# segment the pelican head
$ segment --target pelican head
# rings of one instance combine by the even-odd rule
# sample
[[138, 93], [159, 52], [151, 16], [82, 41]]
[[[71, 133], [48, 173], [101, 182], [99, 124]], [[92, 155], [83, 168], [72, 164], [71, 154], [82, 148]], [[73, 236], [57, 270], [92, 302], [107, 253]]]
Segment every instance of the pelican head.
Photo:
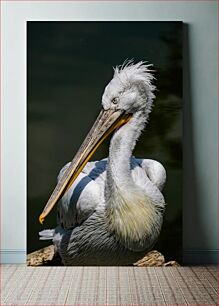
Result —
[[153, 76], [149, 67], [151, 67], [144, 62], [139, 62], [135, 64], [131, 61], [117, 67], [114, 70], [114, 76], [105, 89], [102, 98], [102, 109], [93, 126], [81, 146], [62, 178], [57, 185], [47, 203], [42, 213], [39, 218], [41, 224], [54, 206], [69, 188], [99, 146], [104, 140], [109, 135], [115, 130], [126, 124], [140, 114], [145, 122], [150, 112], [154, 96], [153, 92], [155, 88], [152, 84]]
[[151, 109], [152, 104], [154, 97], [153, 90], [154, 92], [156, 86], [152, 85], [153, 76], [149, 67], [152, 65], [148, 65], [142, 61], [134, 65], [130, 60], [126, 65], [118, 66], [114, 69], [114, 74], [113, 78], [106, 87], [103, 94], [102, 101], [102, 105], [105, 110], [110, 109], [120, 110], [125, 112], [131, 114], [141, 111], [149, 113]]

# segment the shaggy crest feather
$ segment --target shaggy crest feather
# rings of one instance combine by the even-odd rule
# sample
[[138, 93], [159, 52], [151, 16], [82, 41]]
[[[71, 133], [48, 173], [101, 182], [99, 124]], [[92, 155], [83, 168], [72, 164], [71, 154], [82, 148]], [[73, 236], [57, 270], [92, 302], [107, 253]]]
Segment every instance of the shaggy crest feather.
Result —
[[115, 75], [120, 75], [121, 78], [122, 74], [126, 74], [127, 77], [134, 74], [135, 75], [140, 75], [147, 79], [150, 83], [154, 78], [154, 77], [151, 73], [155, 71], [148, 68], [154, 66], [151, 64], [147, 64], [147, 62], [143, 61], [137, 62], [139, 63], [134, 63], [134, 61], [132, 60], [127, 60], [121, 65], [119, 65], [114, 68], [114, 71]]
[[[119, 81], [123, 84], [129, 84], [137, 82], [144, 82], [145, 84], [151, 92], [152, 93], [156, 88], [152, 83], [152, 82], [155, 78], [152, 73], [155, 71], [149, 68], [153, 66], [152, 64], [148, 64], [144, 61], [141, 61], [135, 64], [134, 64], [133, 60], [127, 60], [121, 65], [115, 67], [117, 68], [114, 68], [114, 77], [119, 79]], [[154, 94], [152, 97], [154, 98]]]

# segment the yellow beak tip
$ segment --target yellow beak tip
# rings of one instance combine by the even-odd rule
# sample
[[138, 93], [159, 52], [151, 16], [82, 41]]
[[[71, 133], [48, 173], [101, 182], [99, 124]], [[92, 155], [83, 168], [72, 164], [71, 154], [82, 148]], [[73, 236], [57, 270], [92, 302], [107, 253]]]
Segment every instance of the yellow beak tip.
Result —
[[42, 213], [39, 217], [39, 221], [42, 225], [44, 221], [44, 216], [43, 218]]

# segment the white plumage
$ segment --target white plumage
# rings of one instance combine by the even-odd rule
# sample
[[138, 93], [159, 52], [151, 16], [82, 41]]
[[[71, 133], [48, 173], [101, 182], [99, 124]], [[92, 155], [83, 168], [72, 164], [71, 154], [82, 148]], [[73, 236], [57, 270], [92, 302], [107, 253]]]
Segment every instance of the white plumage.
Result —
[[[52, 239], [65, 265], [124, 265], [131, 264], [143, 256], [154, 244], [158, 238], [162, 224], [165, 202], [161, 192], [166, 180], [166, 173], [164, 167], [157, 161], [146, 159], [138, 159], [132, 156], [132, 152], [148, 118], [154, 97], [154, 87], [152, 83], [153, 77], [148, 66], [143, 61], [136, 64], [129, 62], [124, 65], [115, 69], [113, 78], [106, 87], [102, 99], [103, 113], [108, 115], [106, 121], [116, 114], [130, 117], [126, 119], [121, 119], [122, 124], [116, 125], [116, 129], [111, 139], [108, 158], [100, 161], [87, 163], [82, 169], [62, 197], [58, 207], [58, 227], [52, 231], [45, 230], [40, 233], [42, 239]], [[71, 162], [59, 172], [57, 189], [62, 185], [75, 161]], [[82, 147], [83, 151], [86, 151], [87, 146], [99, 131], [104, 128], [95, 126]], [[114, 121], [118, 121], [118, 115]]]

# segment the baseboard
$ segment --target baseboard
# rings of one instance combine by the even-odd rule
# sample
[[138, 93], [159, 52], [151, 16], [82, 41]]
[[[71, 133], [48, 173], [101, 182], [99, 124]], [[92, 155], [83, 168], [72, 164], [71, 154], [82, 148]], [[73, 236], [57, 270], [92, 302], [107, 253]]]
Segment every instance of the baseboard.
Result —
[[3, 249], [5, 250], [0, 250], [0, 263], [3, 264], [18, 264], [26, 263], [26, 250], [10, 249]]
[[183, 262], [185, 265], [188, 264], [198, 265], [199, 264], [218, 264], [218, 250], [184, 250], [183, 253]]
[[[200, 264], [218, 264], [218, 250], [184, 250], [183, 253], [183, 262], [186, 266], [186, 264], [191, 264], [195, 265]], [[26, 250], [6, 249], [8, 250], [0, 250], [0, 263], [3, 264], [7, 264], [26, 263]]]

